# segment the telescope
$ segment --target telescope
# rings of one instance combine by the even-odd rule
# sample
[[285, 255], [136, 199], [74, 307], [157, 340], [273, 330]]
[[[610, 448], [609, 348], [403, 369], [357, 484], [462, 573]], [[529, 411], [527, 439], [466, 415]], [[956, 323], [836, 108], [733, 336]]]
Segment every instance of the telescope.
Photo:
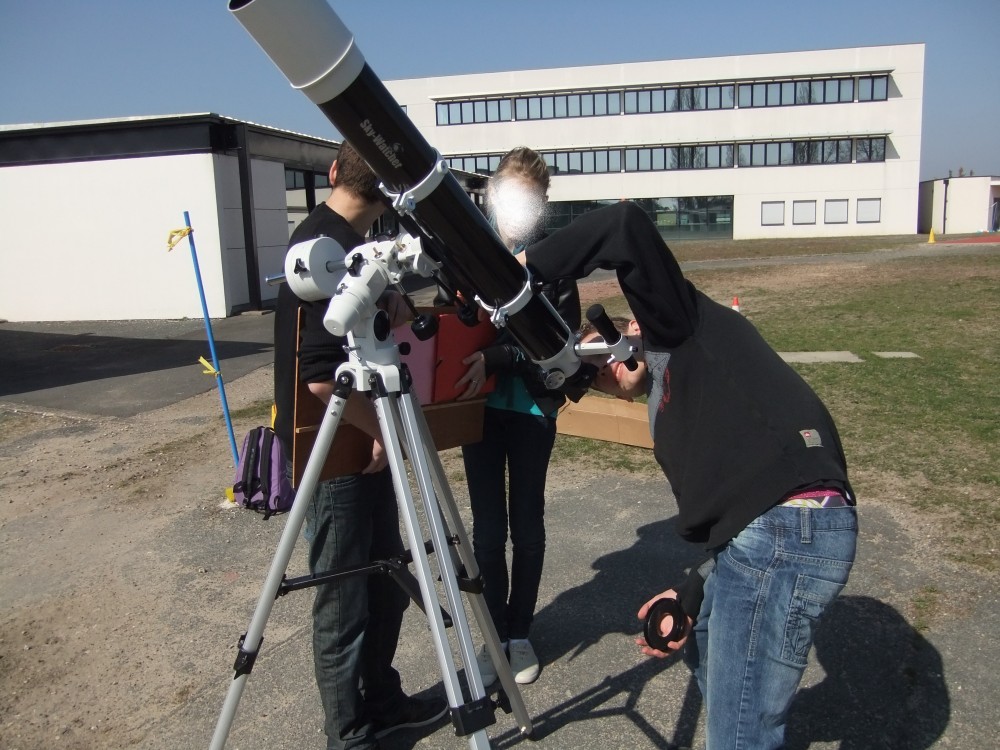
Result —
[[354, 147], [381, 181], [382, 189], [408, 228], [414, 224], [425, 239], [424, 248], [463, 294], [470, 295], [489, 313], [494, 326], [506, 326], [525, 353], [544, 371], [546, 387], [563, 390], [574, 401], [585, 393], [593, 374], [591, 366], [583, 366], [574, 350], [575, 337], [545, 297], [534, 293], [529, 272], [511, 254], [436, 151], [426, 141], [364, 59], [351, 33], [325, 0], [230, 0], [229, 9], [295, 88], [303, 92]]

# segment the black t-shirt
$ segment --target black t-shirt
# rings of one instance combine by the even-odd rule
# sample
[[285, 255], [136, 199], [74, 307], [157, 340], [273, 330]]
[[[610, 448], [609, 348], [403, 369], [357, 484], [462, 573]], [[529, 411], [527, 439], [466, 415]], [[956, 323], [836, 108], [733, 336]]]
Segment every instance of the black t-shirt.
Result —
[[[287, 455], [291, 455], [294, 411], [296, 356], [299, 362], [299, 377], [304, 382], [319, 382], [332, 380], [337, 366], [348, 359], [344, 350], [347, 338], [335, 336], [325, 329], [323, 322], [329, 300], [309, 302], [298, 299], [288, 285], [284, 283], [279, 290], [274, 332], [274, 399], [276, 407], [275, 432], [283, 442]], [[290, 238], [289, 246], [322, 236], [332, 237], [347, 251], [362, 244], [363, 240], [345, 219], [324, 203], [317, 206], [295, 230]], [[303, 315], [302, 338], [297, 348], [298, 312], [301, 308]]]

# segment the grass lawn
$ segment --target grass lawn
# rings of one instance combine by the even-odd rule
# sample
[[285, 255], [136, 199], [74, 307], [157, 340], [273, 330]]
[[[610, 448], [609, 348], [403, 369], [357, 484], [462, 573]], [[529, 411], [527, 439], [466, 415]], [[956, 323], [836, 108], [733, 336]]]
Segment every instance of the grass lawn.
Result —
[[[914, 509], [932, 522], [943, 543], [942, 553], [956, 560], [990, 570], [997, 570], [1000, 520], [1000, 250], [983, 255], [956, 255], [848, 260], [828, 263], [690, 271], [687, 277], [710, 296], [727, 304], [738, 294], [742, 310], [777, 351], [848, 350], [859, 356], [864, 362], [793, 365], [824, 399], [838, 423], [861, 504], [867, 496]], [[648, 451], [559, 436], [555, 460], [579, 461], [584, 453], [606, 465], [634, 471], [659, 471]], [[773, 256], [796, 251], [789, 242], [758, 241], [721, 243], [674, 243], [680, 259], [725, 257], [738, 258]], [[898, 238], [816, 240], [811, 253], [849, 253], [914, 245], [913, 236], [906, 243], [894, 244]], [[624, 300], [617, 294], [600, 300], [613, 313], [625, 312]], [[872, 352], [913, 351], [919, 359], [881, 359]]]

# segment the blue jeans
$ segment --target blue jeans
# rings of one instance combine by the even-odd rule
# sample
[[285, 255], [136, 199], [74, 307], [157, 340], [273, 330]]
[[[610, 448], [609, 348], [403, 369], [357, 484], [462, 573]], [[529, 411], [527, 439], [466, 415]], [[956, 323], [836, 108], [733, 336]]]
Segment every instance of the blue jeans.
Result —
[[[500, 639], [526, 638], [533, 618], [542, 572], [545, 552], [544, 497], [548, 464], [555, 437], [555, 419], [502, 409], [485, 408], [483, 441], [463, 446], [463, 455], [472, 511], [474, 553], [483, 581], [483, 596]], [[512, 549], [511, 571], [508, 577], [506, 551], [508, 524]], [[506, 494], [509, 480], [509, 500]]]
[[803, 674], [819, 617], [845, 586], [855, 555], [858, 519], [854, 507], [813, 509], [777, 506], [753, 521], [736, 537], [715, 553], [715, 569], [706, 577], [704, 600], [695, 627], [685, 650], [685, 658], [694, 671], [704, 699], [708, 750], [766, 750], [783, 747], [787, 711]]
[[[313, 640], [315, 673], [325, 713], [325, 728], [329, 750], [374, 747], [371, 718], [391, 713], [396, 703], [404, 698], [398, 673], [392, 666], [404, 612], [410, 600], [397, 583], [384, 574], [352, 576], [317, 586], [313, 610]], [[397, 504], [389, 470], [369, 475], [351, 475], [319, 483], [307, 510], [305, 536], [309, 543], [309, 571], [315, 574], [396, 556], [405, 551], [399, 530]]]

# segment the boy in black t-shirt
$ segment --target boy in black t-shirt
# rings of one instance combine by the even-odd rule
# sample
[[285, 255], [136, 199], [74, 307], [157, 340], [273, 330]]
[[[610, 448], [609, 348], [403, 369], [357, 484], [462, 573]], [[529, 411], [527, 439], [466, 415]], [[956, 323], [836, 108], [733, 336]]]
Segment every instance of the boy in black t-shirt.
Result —
[[[445, 714], [448, 704], [441, 698], [422, 700], [406, 696], [392, 663], [408, 597], [389, 576], [353, 576], [317, 587], [313, 611], [314, 667], [326, 718], [325, 725], [329, 750], [378, 748], [378, 738], [396, 729], [428, 725]], [[395, 495], [375, 411], [370, 401], [361, 392], [352, 394], [344, 410], [344, 418], [374, 438], [372, 461], [361, 473], [319, 482], [307, 512], [305, 534], [309, 544], [310, 572], [315, 574], [394, 557], [403, 553]], [[345, 338], [334, 336], [322, 325], [329, 301], [307, 302], [298, 299], [287, 284], [280, 287], [275, 322], [275, 431], [291, 456], [297, 356], [300, 376], [312, 394], [327, 404], [332, 394], [334, 372], [346, 359]], [[385, 209], [376, 176], [346, 141], [330, 171], [331, 194], [294, 230], [289, 246], [321, 236], [330, 236], [348, 250], [362, 244], [365, 234]], [[396, 324], [406, 309], [394, 291], [379, 301]], [[303, 323], [299, 342], [298, 320], [300, 309]]]

